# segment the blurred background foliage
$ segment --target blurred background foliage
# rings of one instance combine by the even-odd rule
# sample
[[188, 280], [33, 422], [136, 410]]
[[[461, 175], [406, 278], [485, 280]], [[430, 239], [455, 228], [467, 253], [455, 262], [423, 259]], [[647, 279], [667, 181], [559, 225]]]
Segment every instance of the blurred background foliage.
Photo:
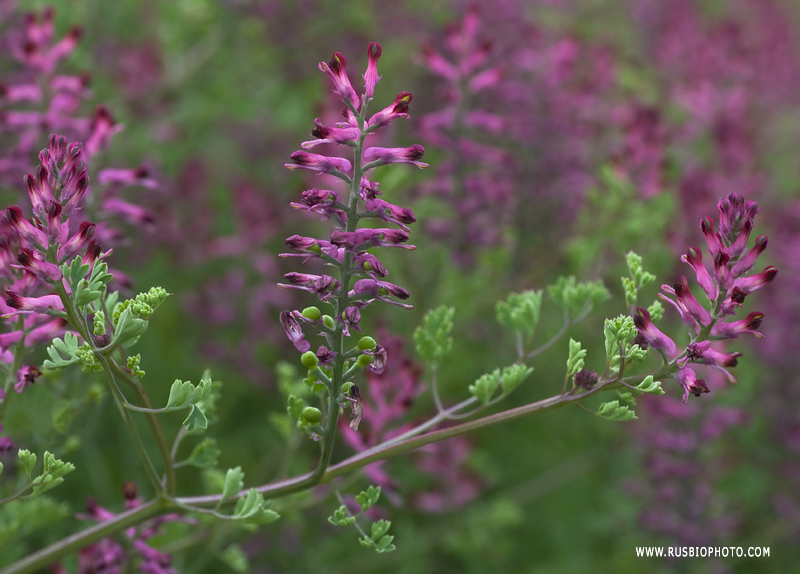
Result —
[[[363, 332], [404, 336], [404, 354], [415, 361], [409, 336], [425, 311], [443, 303], [456, 308], [454, 349], [440, 369], [440, 387], [447, 403], [460, 401], [477, 376], [515, 360], [514, 342], [494, 320], [494, 303], [512, 291], [543, 288], [561, 274], [603, 280], [615, 296], [570, 332], [590, 350], [586, 366], [601, 369], [602, 319], [626, 312], [619, 283], [627, 250], [636, 250], [662, 282], [671, 284], [683, 274], [678, 258], [690, 244], [702, 245], [697, 220], [715, 216], [717, 198], [737, 188], [687, 189], [687, 173], [698, 164], [710, 174], [727, 173], [711, 132], [685, 135], [695, 118], [677, 103], [670, 77], [653, 54], [651, 26], [668, 26], [668, 20], [647, 24], [643, 3], [607, 0], [476, 3], [499, 66], [510, 74], [519, 63], [509, 50], [530, 40], [502, 18], [515, 8], [546, 50], [568, 38], [587, 51], [603, 49], [614, 58], [614, 69], [595, 118], [566, 118], [571, 140], [556, 130], [528, 144], [509, 138], [498, 144], [521, 165], [510, 191], [521, 203], [494, 206], [517, 220], [500, 228], [500, 241], [476, 247], [469, 265], [455, 263], [449, 243], [423, 222], [453, 212], [453, 205], [420, 191], [451, 151], [430, 144], [414, 130], [419, 118], [443, 107], [441, 82], [424, 67], [423, 45], [441, 45], [445, 28], [462, 21], [466, 2], [275, 0], [77, 0], [56, 5], [57, 31], [79, 24], [85, 32], [65, 71], [91, 71], [92, 103], [105, 103], [124, 127], [102, 159], [103, 165], [150, 165], [160, 186], [128, 198], [153, 210], [159, 218], [155, 226], [130, 230], [128, 244], [115, 250], [112, 264], [134, 278], [133, 292], [159, 284], [175, 295], [159, 310], [140, 346], [148, 391], [162, 405], [174, 378], [196, 381], [207, 366], [224, 385], [218, 421], [208, 432], [221, 447], [220, 469], [242, 464], [251, 485], [310, 470], [317, 446], [301, 440], [287, 463], [284, 437], [273, 415], [284, 412], [285, 397], [278, 389], [277, 362], [298, 362], [277, 321], [279, 310], [307, 306], [310, 299], [274, 288], [282, 273], [299, 270], [295, 260], [277, 260], [287, 235], [324, 236], [328, 227], [288, 208], [312, 182], [282, 167], [320, 117], [331, 119], [338, 108], [317, 65], [336, 51], [346, 54], [353, 83], [366, 64], [365, 47], [373, 40], [384, 46], [375, 106], [384, 107], [402, 89], [414, 93], [410, 119], [394, 130], [391, 145], [424, 144], [430, 171], [385, 168], [380, 179], [386, 200], [415, 210], [418, 222], [411, 241], [419, 249], [382, 255], [392, 281], [409, 289], [414, 311], [377, 305], [364, 312]], [[788, 572], [800, 561], [796, 468], [778, 472], [782, 461], [799, 453], [776, 439], [774, 404], [779, 385], [798, 380], [769, 312], [763, 328], [774, 349], [765, 356], [759, 342], [736, 342], [746, 355], [737, 368], [738, 386], [714, 387], [692, 419], [665, 422], [641, 406], [637, 423], [611, 424], [575, 410], [556, 410], [470, 435], [461, 471], [480, 486], [471, 501], [430, 513], [413, 504], [416, 495], [429, 489], [458, 489], [418, 471], [416, 454], [386, 463], [398, 498], [380, 502], [396, 536], [397, 552], [377, 555], [359, 547], [354, 530], [332, 528], [325, 519], [337, 504], [325, 489], [276, 502], [283, 519], [256, 532], [199, 521], [199, 525], [171, 524], [158, 542], [180, 572], [245, 571], [241, 556], [228, 545], [239, 542], [252, 572], [484, 572], [567, 573], [594, 570], [621, 572]], [[64, 395], [54, 398], [42, 385], [33, 385], [6, 413], [5, 425], [17, 444], [49, 445], [78, 468], [49, 498], [24, 503], [25, 520], [14, 524], [0, 517], [0, 566], [72, 531], [88, 495], [114, 511], [122, 508], [121, 484], [134, 479], [145, 497], [151, 495], [128, 438], [99, 378], [71, 371]], [[684, 560], [680, 562], [635, 558], [635, 545], [691, 545], [691, 541], [653, 526], [642, 517], [659, 506], [647, 454], [660, 446], [639, 437], [670, 423], [706, 442], [695, 423], [707, 414], [707, 403], [745, 408], [748, 419], [687, 456], [703, 472], [672, 480], [697, 481], [708, 487], [702, 501], [691, 483], [677, 493], [676, 506], [688, 505], [678, 529], [708, 528], [700, 542], [731, 546], [771, 546], [771, 559]], [[749, 172], [759, 176], [755, 194], [774, 245], [799, 233], [780, 217], [797, 207], [797, 92], [739, 112], [747, 141], [755, 147]], [[659, 140], [659, 190], [648, 194], [634, 172], [625, 172], [626, 110], [635, 105], [653, 111], [668, 143]], [[566, 337], [535, 359], [533, 376], [502, 406], [518, 406], [559, 393], [567, 347]], [[704, 23], [734, 21], [748, 35], [748, 18], [759, 2], [681, 2], [678, 10], [694, 9]], [[576, 95], [543, 83], [525, 111], [501, 96], [488, 103], [515, 119]], [[560, 178], [560, 170], [581, 171], [580, 195], [542, 191], [537, 177]], [[560, 313], [546, 302], [536, 340], [543, 343], [560, 328]], [[187, 467], [178, 472], [183, 494], [204, 493], [203, 473]], [[549, 148], [586, 146], [579, 161], [541, 163]], [[769, 2], [796, 36], [797, 4]], [[408, 420], [420, 420], [433, 409], [429, 393], [421, 393], [411, 408]], [[754, 296], [753, 311], [792, 289], [766, 289]], [[343, 481], [342, 490], [352, 495], [367, 483], [360, 473]], [[680, 321], [668, 309], [663, 330], [680, 331]], [[47, 2], [19, 1], [18, 13], [45, 7]], [[340, 460], [353, 451], [341, 440], [334, 457]], [[165, 417], [168, 431], [177, 432], [181, 417]], [[659, 286], [649, 286], [640, 301], [654, 300]], [[669, 395], [680, 396], [676, 385], [666, 384]], [[734, 514], [724, 526], [715, 519]]]

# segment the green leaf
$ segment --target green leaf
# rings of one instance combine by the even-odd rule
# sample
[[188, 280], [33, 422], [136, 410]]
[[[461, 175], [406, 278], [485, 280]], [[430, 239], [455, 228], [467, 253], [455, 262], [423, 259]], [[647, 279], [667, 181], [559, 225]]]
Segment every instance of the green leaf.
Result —
[[385, 535], [388, 531], [391, 525], [391, 521], [384, 520], [380, 520], [372, 524], [371, 529], [371, 538], [376, 542]]
[[637, 418], [633, 410], [632, 410], [627, 406], [621, 406], [617, 400], [601, 404], [600, 408], [597, 413], [597, 415], [609, 420], [618, 421], [625, 421], [634, 420]]
[[170, 392], [167, 404], [165, 408], [183, 408], [200, 403], [203, 398], [211, 391], [212, 383], [209, 379], [201, 379], [200, 383], [196, 386], [188, 381], [184, 382], [176, 379], [170, 388]]
[[244, 484], [243, 480], [244, 474], [240, 466], [228, 469], [226, 474], [222, 492], [222, 500], [229, 498], [240, 492], [243, 488]]
[[189, 432], [199, 429], [206, 429], [208, 424], [208, 420], [205, 414], [197, 405], [191, 405], [191, 409], [189, 414], [182, 424], [186, 427]]
[[530, 338], [534, 332], [539, 320], [543, 295], [543, 291], [528, 290], [520, 293], [512, 293], [503, 301], [498, 302], [496, 306], [497, 319], [502, 325], [519, 332]]
[[186, 464], [199, 468], [213, 467], [216, 466], [221, 451], [218, 447], [215, 439], [211, 438], [204, 438], [200, 443], [195, 446], [186, 461]]
[[610, 294], [601, 281], [586, 282], [578, 283], [574, 276], [559, 278], [556, 283], [548, 287], [548, 293], [555, 304], [567, 313], [570, 318], [574, 318], [587, 309], [594, 308], [600, 303], [610, 298]]
[[250, 489], [245, 496], [238, 499], [234, 512], [233, 518], [251, 524], [268, 524], [274, 522], [281, 517], [278, 513], [266, 507], [263, 497], [256, 489]]
[[584, 359], [588, 350], [582, 349], [582, 345], [580, 342], [570, 338], [569, 345], [569, 354], [567, 362], [567, 377], [571, 378], [584, 367]]
[[51, 453], [46, 451], [43, 458], [44, 466], [42, 474], [34, 479], [31, 483], [33, 487], [33, 494], [37, 495], [47, 491], [63, 482], [63, 476], [75, 470], [74, 465], [68, 462], [64, 462], [56, 458]]
[[424, 316], [422, 325], [416, 328], [413, 335], [413, 339], [418, 353], [426, 363], [438, 363], [452, 350], [453, 340], [451, 334], [453, 327], [454, 308], [441, 306], [430, 311]]
[[661, 386], [661, 381], [654, 381], [652, 375], [648, 375], [635, 389], [642, 391], [641, 392], [654, 394], [655, 395], [662, 395], [666, 393]]
[[362, 491], [354, 498], [361, 508], [362, 512], [366, 512], [370, 508], [376, 504], [379, 499], [381, 492], [381, 487], [370, 485], [366, 491]]
[[506, 397], [512, 392], [529, 376], [533, 369], [525, 365], [520, 364], [516, 364], [504, 368], [501, 375], [500, 382], [502, 389], [502, 396]]
[[32, 453], [26, 449], [20, 449], [18, 452], [18, 460], [20, 464], [25, 471], [28, 477], [29, 482], [31, 480], [32, 472], [37, 460], [37, 457], [35, 453]]
[[[147, 321], [139, 318], [135, 318], [129, 307], [121, 310], [118, 315], [116, 309], [114, 314], [117, 315], [116, 328], [111, 344], [117, 346], [129, 341], [143, 334], [146, 330], [148, 325]], [[118, 308], [123, 304], [118, 304], [117, 307]]]
[[468, 389], [472, 395], [479, 399], [484, 405], [488, 404], [498, 387], [500, 382], [501, 372], [499, 368], [490, 373], [486, 373], [476, 380], [474, 384], [469, 385]]
[[43, 367], [47, 369], [56, 369], [65, 367], [80, 361], [78, 353], [79, 346], [78, 343], [78, 338], [74, 333], [66, 332], [63, 339], [55, 338], [47, 348], [47, 352], [50, 358], [43, 362]]
[[224, 563], [237, 573], [246, 574], [251, 571], [247, 556], [242, 549], [240, 545], [236, 544], [231, 544], [221, 553], [220, 558]]
[[332, 516], [328, 517], [328, 521], [335, 526], [347, 526], [352, 524], [356, 521], [355, 517], [347, 516], [347, 511], [346, 506], [342, 505], [335, 511]]
[[3, 463], [1, 461], [0, 463], [0, 474], [2, 474], [4, 467]]

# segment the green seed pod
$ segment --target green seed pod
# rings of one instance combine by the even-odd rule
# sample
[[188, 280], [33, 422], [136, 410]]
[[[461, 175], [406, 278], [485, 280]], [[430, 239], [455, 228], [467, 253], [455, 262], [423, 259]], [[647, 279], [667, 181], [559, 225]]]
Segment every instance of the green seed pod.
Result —
[[356, 361], [357, 365], [363, 368], [369, 365], [373, 362], [373, 356], [371, 355], [360, 355]]
[[310, 370], [311, 370], [317, 367], [319, 363], [319, 361], [316, 355], [313, 351], [307, 351], [301, 355], [301, 362], [303, 366]]
[[302, 416], [305, 421], [312, 425], [317, 424], [321, 421], [322, 415], [321, 411], [317, 408], [308, 406], [304, 408], [302, 412]]
[[323, 322], [328, 328], [333, 329], [335, 326], [335, 322], [333, 318], [332, 317], [328, 315], [323, 315], [322, 318]]
[[302, 315], [308, 319], [315, 321], [319, 320], [321, 316], [321, 311], [315, 306], [305, 308], [302, 312]]
[[374, 349], [377, 345], [376, 341], [372, 337], [368, 336], [363, 336], [359, 341], [357, 346], [359, 350], [370, 350]]

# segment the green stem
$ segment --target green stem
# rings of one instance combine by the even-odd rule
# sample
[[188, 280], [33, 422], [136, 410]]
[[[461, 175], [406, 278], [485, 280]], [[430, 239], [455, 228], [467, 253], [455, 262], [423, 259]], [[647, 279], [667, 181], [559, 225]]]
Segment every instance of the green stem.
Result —
[[[608, 381], [578, 395], [560, 395], [445, 429], [432, 432], [397, 442], [389, 441], [375, 448], [353, 456], [319, 473], [318, 470], [286, 480], [256, 487], [269, 500], [281, 497], [327, 482], [377, 461], [401, 454], [435, 442], [442, 441], [480, 429], [519, 419], [534, 413], [552, 409], [580, 400], [599, 391], [615, 381]], [[87, 545], [160, 515], [181, 510], [187, 511], [193, 507], [214, 508], [220, 501], [221, 495], [177, 498], [172, 504], [165, 499], [157, 499], [75, 534], [23, 559], [3, 570], [0, 574], [23, 574], [35, 571], [48, 565], [62, 557]], [[237, 496], [244, 496], [247, 491], [243, 491]]]
[[[176, 490], [176, 482], [175, 471], [172, 464], [173, 459], [171, 453], [171, 449], [159, 420], [156, 414], [152, 412], [145, 412], [145, 417], [152, 434], [154, 438], [164, 467], [165, 479], [165, 490], [171, 496], [175, 494]], [[112, 358], [108, 363], [114, 375], [126, 381], [134, 390], [138, 399], [147, 409], [155, 410], [145, 390], [140, 381], [121, 368]]]

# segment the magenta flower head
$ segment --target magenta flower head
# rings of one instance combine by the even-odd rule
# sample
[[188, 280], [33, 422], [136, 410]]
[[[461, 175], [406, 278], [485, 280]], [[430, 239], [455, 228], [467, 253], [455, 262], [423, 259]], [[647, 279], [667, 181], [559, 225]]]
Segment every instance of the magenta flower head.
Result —
[[[324, 423], [327, 434], [335, 431], [339, 407], [347, 405], [361, 416], [363, 404], [358, 386], [354, 384], [343, 394], [341, 385], [351, 381], [361, 369], [382, 370], [387, 360], [386, 350], [371, 337], [365, 336], [354, 347], [346, 348], [346, 339], [360, 330], [363, 310], [373, 303], [384, 302], [407, 308], [411, 306], [399, 302], [411, 296], [403, 287], [382, 280], [390, 273], [371, 250], [390, 246], [410, 250], [415, 248], [408, 244], [410, 227], [416, 220], [412, 211], [377, 197], [382, 194], [373, 175], [383, 166], [408, 163], [424, 169], [422, 146], [365, 148], [365, 138], [397, 118], [407, 118], [411, 93], [401, 92], [391, 105], [369, 118], [368, 109], [380, 78], [376, 69], [382, 46], [373, 42], [367, 50], [368, 64], [364, 77], [364, 94], [359, 98], [346, 72], [346, 58], [337, 51], [328, 63], [319, 63], [319, 69], [327, 74], [334, 86], [334, 92], [345, 105], [345, 121], [329, 127], [316, 118], [311, 134], [317, 139], [301, 143], [302, 150], [292, 153], [289, 169], [304, 169], [345, 184], [348, 192], [314, 188], [304, 191], [301, 202], [292, 202], [292, 207], [315, 214], [333, 226], [324, 239], [294, 235], [286, 239], [286, 246], [297, 252], [281, 256], [321, 260], [332, 271], [328, 274], [292, 272], [285, 275], [286, 281], [281, 287], [305, 291], [315, 295], [320, 303], [329, 307], [328, 314], [316, 307], [307, 307], [302, 311], [282, 311], [280, 318], [288, 338], [304, 356], [303, 363], [329, 392], [328, 422]], [[323, 143], [342, 146], [352, 155], [352, 161], [343, 157], [312, 153], [305, 150]], [[324, 339], [311, 356], [311, 335], [316, 335]], [[376, 220], [387, 227], [363, 226], [361, 220]], [[324, 371], [315, 370], [320, 363], [325, 365]]]
[[[729, 317], [735, 316], [749, 294], [772, 282], [777, 277], [778, 269], [769, 265], [760, 273], [749, 275], [757, 259], [765, 250], [769, 243], [767, 236], [758, 236], [748, 250], [748, 244], [754, 225], [754, 218], [760, 209], [755, 202], [746, 200], [737, 194], [730, 194], [718, 202], [718, 230], [711, 218], [702, 218], [700, 225], [713, 260], [713, 273], [706, 268], [700, 250], [692, 246], [680, 259], [692, 267], [697, 281], [707, 296], [707, 302], [700, 303], [690, 292], [689, 282], [685, 276], [673, 286], [663, 285], [659, 297], [676, 308], [688, 329], [691, 340], [683, 354], [668, 366], [677, 370], [675, 377], [684, 388], [684, 403], [690, 393], [696, 396], [708, 392], [708, 386], [687, 366], [690, 362], [700, 364], [722, 371], [730, 382], [735, 383], [736, 379], [728, 369], [735, 367], [743, 354], [712, 348], [712, 341], [738, 338], [743, 335], [764, 336], [759, 330], [765, 314], [757, 311], [749, 313], [746, 318], [733, 321]], [[656, 348], [673, 349], [665, 336], [651, 324], [649, 314], [640, 308], [634, 320], [642, 338]]]

